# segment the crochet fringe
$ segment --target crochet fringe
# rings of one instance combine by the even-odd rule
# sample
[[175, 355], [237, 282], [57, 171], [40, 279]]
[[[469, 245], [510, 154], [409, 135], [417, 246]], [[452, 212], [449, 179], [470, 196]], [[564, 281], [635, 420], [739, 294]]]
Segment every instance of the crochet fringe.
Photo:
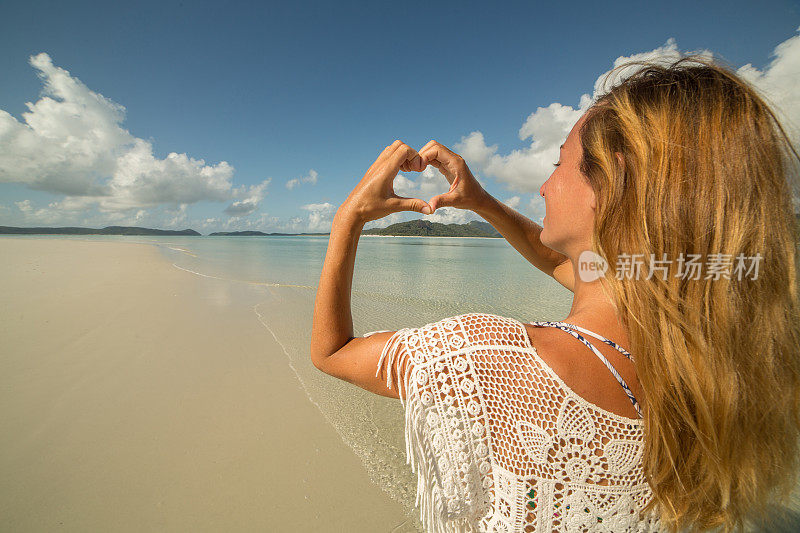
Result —
[[449, 517], [445, 498], [444, 500], [436, 469], [436, 458], [425, 450], [423, 431], [425, 412], [419, 400], [418, 391], [414, 383], [410, 383], [410, 373], [412, 365], [408, 365], [404, 374], [400, 380], [399, 372], [409, 355], [405, 347], [405, 337], [411, 328], [405, 328], [396, 332], [386, 343], [379, 359], [376, 377], [380, 375], [381, 369], [385, 367], [387, 375], [387, 387], [392, 388], [392, 368], [396, 357], [395, 380], [404, 392], [409, 391], [407, 396], [401, 393], [400, 398], [405, 411], [406, 464], [410, 464], [412, 471], [417, 473], [417, 482], [415, 506], [420, 508], [420, 518], [425, 531], [437, 533], [470, 533], [474, 531], [464, 517]]

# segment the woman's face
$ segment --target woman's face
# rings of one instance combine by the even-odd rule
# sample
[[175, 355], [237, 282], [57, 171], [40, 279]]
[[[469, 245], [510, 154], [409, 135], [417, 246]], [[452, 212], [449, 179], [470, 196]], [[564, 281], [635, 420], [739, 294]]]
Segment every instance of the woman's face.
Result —
[[585, 113], [572, 128], [560, 150], [558, 165], [546, 182], [542, 185], [539, 192], [545, 199], [546, 215], [543, 221], [543, 230], [540, 236], [541, 242], [546, 246], [576, 260], [582, 251], [591, 249], [591, 236], [596, 204], [594, 193], [585, 176], [578, 170], [583, 151], [577, 134], [586, 117]]

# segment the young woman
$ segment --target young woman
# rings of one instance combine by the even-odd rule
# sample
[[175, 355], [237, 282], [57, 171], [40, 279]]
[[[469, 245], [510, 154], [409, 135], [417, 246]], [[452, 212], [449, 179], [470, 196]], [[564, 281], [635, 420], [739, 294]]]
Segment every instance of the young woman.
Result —
[[[773, 503], [786, 505], [798, 474], [800, 419], [800, 312], [794, 206], [800, 158], [765, 99], [727, 67], [699, 56], [687, 56], [669, 65], [637, 63], [639, 70], [603, 94], [573, 127], [562, 146], [558, 166], [541, 188], [547, 212], [541, 227], [490, 196], [476, 181], [462, 158], [434, 140], [417, 152], [398, 140], [384, 150], [335, 215], [316, 301], [310, 357], [320, 370], [376, 393], [405, 400], [407, 453], [417, 464], [423, 524], [435, 531], [621, 531], [734, 529], [754, 520], [769, 521]], [[472, 312], [418, 327], [353, 336], [350, 292], [357, 241], [364, 223], [403, 209], [425, 213], [443, 205], [472, 210], [491, 223], [527, 260], [575, 293], [572, 308], [563, 321], [523, 323], [511, 318]], [[399, 170], [420, 171], [432, 163], [451, 182], [450, 191], [426, 201], [395, 196], [391, 183]]]

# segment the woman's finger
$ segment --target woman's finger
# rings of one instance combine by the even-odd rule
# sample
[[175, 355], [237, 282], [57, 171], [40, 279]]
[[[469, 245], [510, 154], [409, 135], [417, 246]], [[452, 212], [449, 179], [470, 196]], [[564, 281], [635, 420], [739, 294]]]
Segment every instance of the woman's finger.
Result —
[[456, 165], [460, 157], [446, 147], [435, 141], [430, 141], [420, 152], [423, 167], [429, 164], [434, 166], [442, 172], [450, 181], [456, 169]]
[[387, 158], [387, 162], [390, 168], [396, 169], [395, 172], [400, 169], [403, 164], [412, 169], [421, 168], [421, 160], [416, 150], [405, 144], [401, 143]]
[[419, 152], [432, 153], [435, 158], [442, 162], [454, 159], [458, 157], [458, 155], [446, 146], [434, 140], [430, 140]]
[[413, 172], [411, 171], [419, 172], [425, 169], [422, 166], [422, 161], [420, 157], [419, 160], [415, 159], [412, 161], [405, 161], [401, 166], [400, 170], [404, 172]]
[[397, 147], [403, 143], [398, 139], [389, 145], [385, 147], [383, 151], [379, 155], [367, 171], [368, 174], [380, 166], [392, 152], [397, 149]]
[[419, 212], [425, 214], [429, 214], [433, 212], [431, 206], [426, 202], [417, 198], [411, 198], [396, 196], [396, 195], [388, 200], [389, 205], [395, 210], [410, 211]]
[[438, 208], [448, 206], [455, 206], [457, 202], [455, 193], [452, 190], [442, 194], [435, 196], [428, 201], [428, 204], [432, 210], [434, 213]]

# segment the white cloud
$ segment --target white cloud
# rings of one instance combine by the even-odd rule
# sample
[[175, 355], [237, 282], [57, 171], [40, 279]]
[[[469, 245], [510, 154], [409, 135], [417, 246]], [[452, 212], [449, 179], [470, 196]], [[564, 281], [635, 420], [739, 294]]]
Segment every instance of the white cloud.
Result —
[[37, 71], [44, 85], [43, 94], [35, 103], [27, 103], [22, 123], [4, 110], [0, 110], [0, 182], [25, 184], [32, 189], [68, 195], [57, 207], [79, 206], [83, 209], [94, 203], [104, 213], [133, 210], [163, 204], [192, 204], [201, 200], [226, 201], [231, 198], [231, 181], [234, 170], [226, 161], [208, 166], [203, 159], [192, 159], [187, 154], [169, 153], [163, 160], [154, 156], [152, 144], [131, 134], [121, 126], [125, 117], [125, 108], [100, 94], [92, 91], [66, 70], [53, 65], [51, 58], [44, 52], [30, 58], [30, 63]]
[[405, 216], [403, 212], [394, 212], [380, 219], [374, 220], [369, 222], [365, 224], [364, 229], [379, 228], [383, 228], [396, 223], [403, 222], [407, 220], [407, 216]]
[[282, 231], [280, 220], [276, 216], [271, 216], [267, 213], [260, 213], [258, 217], [252, 218], [228, 217], [229, 218], [215, 217], [210, 217], [194, 222], [198, 227], [209, 233], [220, 231], [240, 231], [249, 230], [262, 231], [266, 233], [278, 231]]
[[504, 201], [504, 203], [513, 209], [517, 209], [519, 207], [521, 199], [520, 196], [514, 196]]
[[[63, 225], [72, 217], [65, 217], [63, 212], [54, 206], [55, 203], [51, 203], [48, 207], [43, 207], [39, 208], [35, 207], [29, 199], [24, 199], [26, 200], [14, 202], [18, 209], [23, 219], [26, 223], [38, 226], [58, 224]], [[17, 215], [16, 219], [20, 218]]]
[[311, 169], [308, 175], [304, 177], [300, 178], [295, 178], [291, 179], [286, 182], [285, 186], [290, 190], [297, 186], [301, 183], [310, 183], [314, 186], [317, 182], [318, 174], [314, 169]]
[[454, 145], [455, 151], [462, 155], [474, 173], [492, 177], [506, 185], [508, 189], [520, 192], [535, 192], [548, 177], [559, 155], [559, 147], [574, 124], [591, 104], [589, 95], [583, 95], [577, 109], [554, 102], [545, 108], [540, 107], [528, 117], [518, 132], [520, 140], [532, 139], [530, 145], [522, 149], [516, 149], [505, 155], [497, 154], [497, 145], [487, 146], [481, 131], [473, 131]]
[[773, 106], [784, 128], [792, 139], [794, 144], [800, 144], [800, 91], [796, 88], [800, 79], [800, 34], [779, 44], [770, 55], [771, 60], [763, 72], [758, 70], [749, 63], [738, 69], [737, 73], [757, 87]]
[[529, 218], [540, 225], [541, 225], [546, 212], [544, 198], [538, 195], [531, 198], [527, 207], [528, 208]]
[[[315, 204], [307, 204], [300, 207], [310, 212], [305, 222], [305, 229], [300, 232], [326, 232], [330, 231], [333, 217], [337, 209], [333, 204], [327, 202]], [[296, 217], [291, 220], [293, 227], [299, 227], [303, 223]]]
[[[670, 37], [664, 45], [653, 50], [635, 54], [628, 56], [619, 56], [614, 62], [613, 66], [617, 67], [622, 64], [631, 61], [644, 61], [651, 63], [666, 65], [680, 58], [682, 54], [677, 45], [675, 38]], [[594, 87], [593, 100], [616, 84], [628, 77], [638, 69], [636, 65], [620, 69], [613, 76], [606, 76], [610, 70], [600, 76], [595, 82]], [[713, 53], [706, 49], [687, 52], [710, 59], [713, 59]]]
[[[611, 69], [595, 80], [593, 95], [582, 94], [576, 107], [555, 102], [546, 107], [540, 107], [528, 116], [518, 132], [519, 139], [523, 141], [530, 139], [530, 144], [522, 149], [516, 149], [507, 154], [499, 154], [497, 144], [488, 145], [480, 131], [473, 131], [454, 145], [455, 150], [461, 154], [476, 174], [493, 177], [510, 190], [537, 194], [540, 187], [553, 171], [552, 164], [559, 158], [559, 147], [582, 114], [586, 111], [601, 93], [631, 74], [636, 67], [622, 68], [611, 76], [607, 76]], [[769, 96], [781, 114], [782, 122], [795, 142], [800, 141], [800, 92], [795, 89], [800, 76], [800, 35], [791, 38], [778, 45], [772, 55], [772, 60], [763, 72], [747, 64], [737, 72]], [[620, 56], [614, 62], [614, 68], [633, 59], [662, 63], [673, 61], [682, 55], [674, 38], [670, 38], [664, 45], [653, 50], [628, 56]], [[712, 51], [696, 50], [687, 52], [709, 58], [713, 57]], [[538, 199], [534, 198], [531, 202], [531, 210]]]
[[[421, 172], [413, 174], [419, 177], [417, 179], [413, 179], [406, 175], [402, 174], [398, 174], [395, 179], [393, 187], [395, 192], [398, 196], [413, 198], [418, 198], [428, 201], [434, 196], [445, 193], [449, 190], [450, 185], [446, 178], [434, 166], [429, 166]], [[481, 185], [485, 186], [481, 179], [476, 178]]]
[[470, 211], [447, 206], [436, 209], [438, 210], [430, 215], [424, 215], [422, 218], [431, 222], [436, 222], [444, 224], [464, 224], [472, 220], [481, 220], [479, 216]]
[[266, 189], [271, 181], [271, 177], [256, 185], [250, 186], [249, 191], [245, 194], [245, 187], [243, 186], [235, 190], [236, 195], [246, 195], [246, 198], [234, 202], [225, 209], [224, 213], [234, 217], [241, 217], [249, 215], [257, 209], [266, 194]]
[[182, 204], [175, 209], [169, 209], [165, 211], [173, 217], [165, 224], [169, 227], [175, 227], [181, 224], [185, 224], [187, 217], [187, 204]]
[[188, 204], [182, 204], [172, 207], [164, 206], [152, 210], [118, 211], [105, 213], [97, 211], [88, 211], [80, 209], [78, 205], [70, 205], [68, 198], [61, 202], [53, 202], [41, 207], [36, 205], [29, 198], [15, 203], [14, 213], [0, 212], [2, 219], [1, 225], [20, 226], [73, 226], [101, 228], [111, 225], [172, 229], [184, 229], [202, 225], [202, 220], [194, 220], [190, 217]]
[[33, 208], [32, 208], [30, 200], [25, 199], [27, 200], [16, 202], [15, 203], [15, 204], [19, 209], [21, 211], [24, 213], [29, 213], [31, 212]]

